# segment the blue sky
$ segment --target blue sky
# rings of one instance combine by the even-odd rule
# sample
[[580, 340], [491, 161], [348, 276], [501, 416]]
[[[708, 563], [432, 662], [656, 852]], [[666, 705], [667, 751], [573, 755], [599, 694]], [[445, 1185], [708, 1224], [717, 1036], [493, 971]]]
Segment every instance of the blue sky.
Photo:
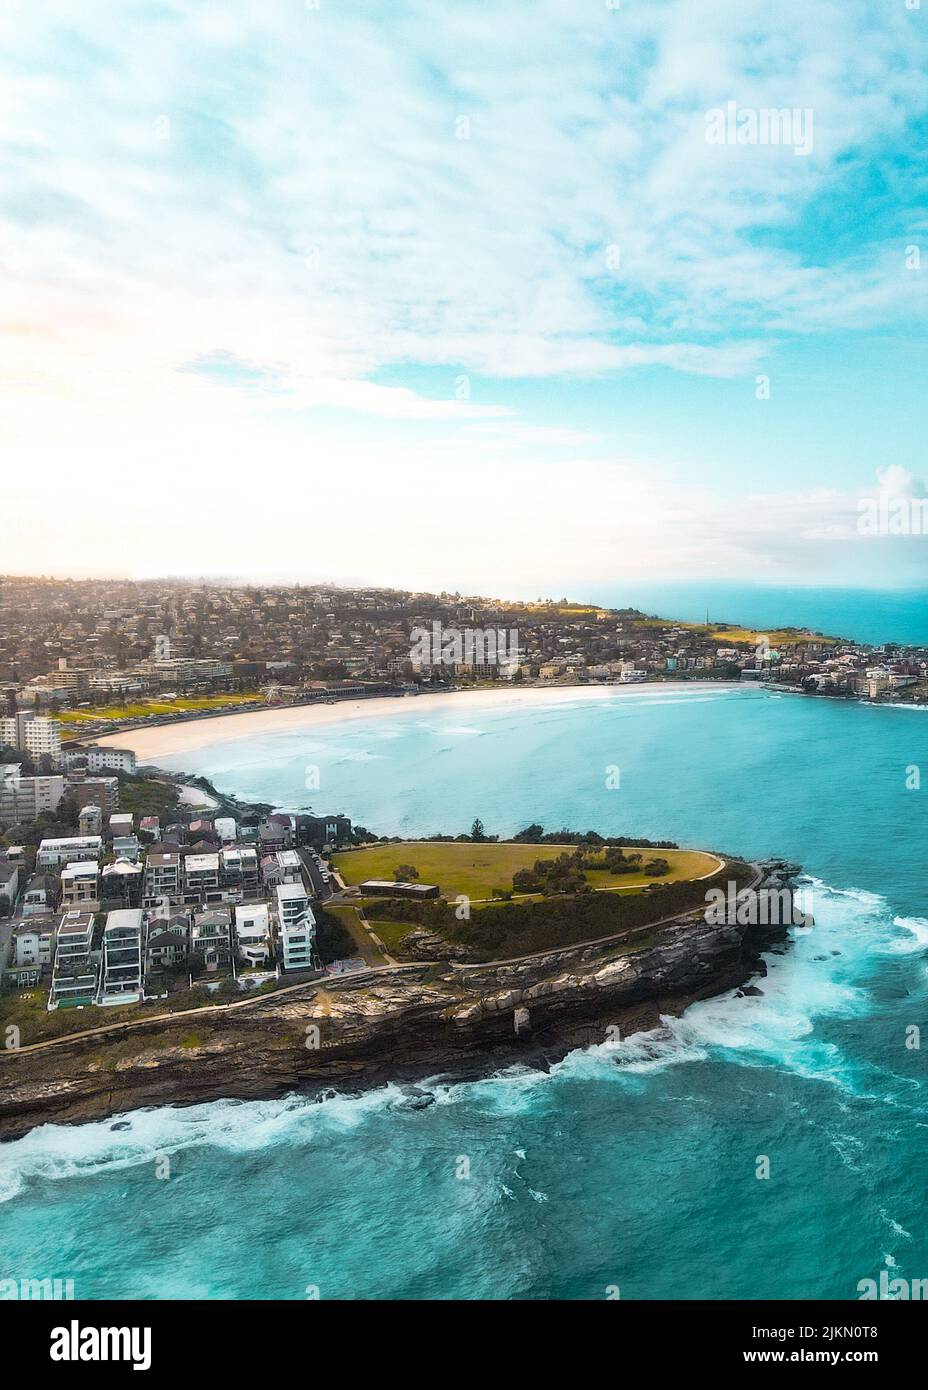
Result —
[[[0, 568], [15, 572], [204, 573], [340, 579], [489, 592], [556, 592], [638, 579], [903, 586], [927, 581], [928, 536], [861, 537], [856, 526], [861, 497], [925, 495], [924, 321], [928, 251], [925, 144], [928, 103], [928, 6], [905, 0], [647, 0], [546, 0], [456, 5], [235, 0], [222, 4], [6, 0], [0, 6], [2, 448], [16, 517]], [[709, 137], [713, 113], [733, 110], [746, 139], [720, 144]], [[797, 114], [767, 139], [749, 133], [770, 112]]]

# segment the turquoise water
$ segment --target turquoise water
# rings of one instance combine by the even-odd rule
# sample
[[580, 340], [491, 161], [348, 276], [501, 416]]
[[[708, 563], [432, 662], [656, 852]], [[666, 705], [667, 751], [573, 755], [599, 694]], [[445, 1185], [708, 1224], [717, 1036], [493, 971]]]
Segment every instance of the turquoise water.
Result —
[[924, 589], [883, 590], [873, 589], [852, 590], [834, 587], [777, 587], [746, 584], [709, 582], [682, 584], [629, 584], [596, 588], [588, 592], [584, 584], [569, 584], [562, 592], [608, 606], [630, 606], [680, 620], [703, 622], [708, 608], [711, 620], [761, 627], [807, 626], [814, 630], [874, 645], [892, 641], [905, 644], [928, 644], [928, 592]]
[[[309, 1286], [326, 1298], [601, 1298], [617, 1284], [623, 1297], [853, 1298], [863, 1277], [928, 1277], [924, 1168], [928, 1127], [925, 1050], [906, 1049], [906, 1028], [928, 1022], [928, 886], [928, 717], [925, 713], [738, 690], [635, 692], [590, 701], [479, 712], [402, 702], [394, 713], [335, 729], [233, 742], [197, 754], [194, 769], [247, 796], [342, 810], [382, 832], [458, 831], [479, 814], [489, 831], [507, 834], [530, 822], [666, 837], [744, 854], [780, 853], [801, 859], [810, 873], [816, 925], [771, 962], [761, 998], [708, 1000], [651, 1034], [571, 1054], [548, 1074], [523, 1071], [463, 1084], [434, 1083], [431, 1108], [409, 1110], [400, 1087], [322, 1102], [231, 1103], [133, 1114], [130, 1129], [46, 1127], [0, 1150], [0, 1277], [73, 1276], [78, 1296], [304, 1298]], [[905, 769], [919, 764], [926, 789], [906, 791]], [[306, 767], [319, 767], [322, 792], [306, 793]], [[620, 790], [605, 790], [609, 765], [621, 767]], [[770, 1179], [754, 1176], [759, 1155], [770, 1159]], [[157, 1160], [170, 1158], [171, 1177], [157, 1179]]]

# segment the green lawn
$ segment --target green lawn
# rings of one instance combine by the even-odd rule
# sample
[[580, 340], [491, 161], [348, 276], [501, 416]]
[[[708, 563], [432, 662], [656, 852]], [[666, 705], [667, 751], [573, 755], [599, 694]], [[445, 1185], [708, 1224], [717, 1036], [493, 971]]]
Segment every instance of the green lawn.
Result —
[[[520, 868], [529, 868], [539, 859], [553, 859], [563, 852], [572, 852], [574, 846], [507, 844], [477, 844], [461, 842], [405, 842], [340, 852], [336, 858], [337, 866], [348, 886], [369, 879], [393, 879], [395, 867], [409, 863], [418, 869], [420, 882], [439, 885], [444, 896], [452, 898], [461, 893], [476, 901], [492, 897], [493, 887], [510, 888], [513, 874]], [[641, 853], [643, 862], [653, 857], [664, 857], [671, 865], [670, 873], [660, 878], [652, 878], [639, 874], [616, 875], [605, 871], [587, 872], [587, 881], [595, 888], [634, 888], [646, 884], [699, 878], [715, 871], [720, 863], [715, 856], [692, 850], [652, 850], [627, 847], [626, 854]]]

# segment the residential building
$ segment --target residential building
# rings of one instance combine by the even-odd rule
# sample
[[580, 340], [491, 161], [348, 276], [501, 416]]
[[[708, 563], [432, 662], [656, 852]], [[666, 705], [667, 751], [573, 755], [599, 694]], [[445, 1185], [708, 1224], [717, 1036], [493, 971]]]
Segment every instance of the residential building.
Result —
[[238, 958], [247, 965], [257, 967], [266, 964], [271, 958], [271, 936], [268, 904], [262, 902], [235, 906], [235, 938]]
[[261, 869], [263, 881], [267, 887], [272, 888], [285, 883], [295, 883], [302, 884], [302, 862], [297, 850], [283, 850], [267, 856], [262, 860]]
[[103, 934], [103, 966], [97, 1003], [103, 1005], [137, 1002], [142, 996], [143, 982], [144, 926], [143, 915], [141, 909], [121, 909], [109, 912]]
[[100, 880], [99, 867], [96, 861], [80, 861], [67, 864], [60, 874], [61, 892], [61, 904], [63, 909], [77, 909], [83, 905], [92, 903], [99, 904], [100, 888]]
[[221, 883], [224, 889], [243, 898], [256, 895], [259, 889], [259, 871], [257, 851], [253, 846], [226, 846], [220, 851]]
[[35, 759], [47, 754], [57, 762], [61, 749], [60, 726], [57, 720], [23, 712], [10, 716], [0, 717], [0, 744], [16, 748], [28, 753]]
[[104, 816], [108, 816], [119, 809], [119, 782], [117, 777], [76, 777], [70, 773], [69, 778], [69, 789], [81, 805], [94, 804], [98, 806]]
[[12, 933], [11, 948], [12, 963], [17, 966], [37, 966], [41, 969], [52, 965], [54, 958], [57, 919], [50, 915], [26, 924], [15, 926]]
[[276, 889], [277, 919], [284, 969], [311, 969], [313, 965], [313, 949], [315, 937], [315, 919], [311, 909], [309, 897], [301, 885], [293, 884], [281, 884]]
[[209, 972], [231, 964], [231, 914], [228, 908], [212, 908], [195, 913], [190, 938], [190, 954], [200, 957]]
[[79, 831], [81, 836], [101, 836], [103, 821], [103, 814], [99, 806], [93, 803], [83, 806], [79, 814]]
[[0, 916], [4, 913], [4, 901], [7, 905], [10, 912], [17, 896], [19, 885], [20, 865], [0, 850]]
[[190, 922], [188, 913], [177, 909], [147, 914], [146, 965], [148, 970], [175, 967], [185, 962], [188, 956], [190, 940]]
[[202, 903], [218, 900], [220, 893], [219, 871], [220, 859], [218, 853], [196, 853], [185, 856], [184, 869], [185, 891], [189, 899], [197, 898]]
[[0, 822], [10, 824], [32, 821], [42, 814], [56, 811], [65, 793], [65, 779], [61, 776], [21, 776], [17, 774], [8, 774], [0, 777]]
[[67, 769], [78, 769], [91, 773], [106, 771], [120, 771], [131, 774], [135, 772], [137, 763], [136, 755], [132, 750], [93, 745], [85, 746], [72, 744], [67, 745], [61, 750], [60, 765]]
[[49, 997], [48, 1008], [85, 1006], [93, 1003], [97, 995], [99, 964], [92, 950], [93, 934], [95, 919], [92, 914], [73, 911], [63, 915], [58, 926], [51, 991]]
[[42, 840], [37, 851], [36, 864], [37, 869], [56, 868], [63, 864], [85, 860], [98, 860], [102, 853], [102, 838], [98, 835], [76, 837], [52, 838]]
[[108, 826], [110, 837], [117, 838], [133, 835], [134, 829], [134, 819], [133, 814], [117, 812], [109, 816]]
[[33, 876], [27, 884], [19, 905], [19, 912], [24, 918], [39, 915], [45, 915], [57, 906], [58, 892], [58, 884], [54, 876], [39, 873]]
[[116, 903], [125, 908], [140, 908], [142, 901], [143, 879], [143, 869], [141, 865], [128, 859], [120, 858], [104, 866], [101, 875], [101, 895], [104, 902], [110, 904]]
[[156, 906], [159, 902], [166, 901], [171, 904], [179, 904], [182, 898], [180, 858], [178, 851], [158, 850], [152, 849], [147, 853], [145, 865], [143, 894], [146, 907]]

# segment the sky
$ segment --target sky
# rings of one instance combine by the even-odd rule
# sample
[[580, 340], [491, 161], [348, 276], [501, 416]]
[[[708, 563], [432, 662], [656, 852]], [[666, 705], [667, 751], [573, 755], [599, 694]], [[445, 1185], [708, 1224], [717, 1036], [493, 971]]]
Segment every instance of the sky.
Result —
[[882, 493], [896, 506], [926, 497], [925, 311], [928, 276], [928, 0], [495, 0], [495, 4], [311, 0], [120, 0], [0, 0], [0, 573], [152, 576], [172, 574], [369, 583], [519, 596], [583, 596], [624, 580], [892, 587], [928, 585], [928, 533], [861, 535], [861, 511]]

